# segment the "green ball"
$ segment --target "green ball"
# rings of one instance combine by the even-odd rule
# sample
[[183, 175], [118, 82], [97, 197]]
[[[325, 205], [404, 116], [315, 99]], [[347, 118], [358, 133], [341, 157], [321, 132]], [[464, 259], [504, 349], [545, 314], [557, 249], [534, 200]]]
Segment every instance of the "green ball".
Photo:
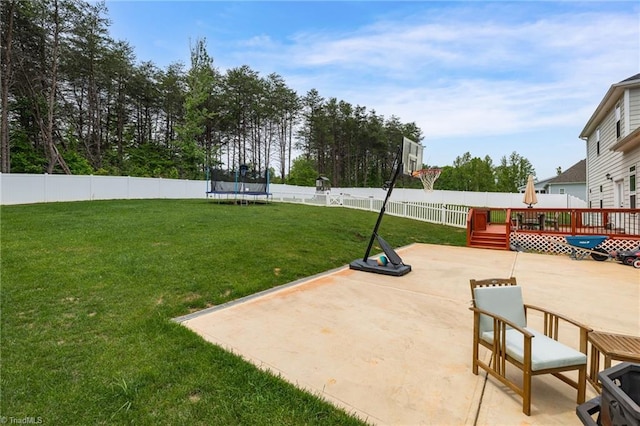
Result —
[[377, 260], [377, 264], [381, 266], [386, 266], [388, 262], [388, 260], [386, 256], [382, 255]]

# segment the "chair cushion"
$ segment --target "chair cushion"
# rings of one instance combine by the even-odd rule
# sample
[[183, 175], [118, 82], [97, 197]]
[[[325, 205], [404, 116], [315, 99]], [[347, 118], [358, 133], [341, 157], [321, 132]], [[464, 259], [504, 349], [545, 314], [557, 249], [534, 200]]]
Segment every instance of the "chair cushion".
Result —
[[[542, 333], [528, 328], [524, 328], [536, 336], [532, 338], [532, 354], [531, 367], [532, 371], [586, 364], [587, 360], [587, 356], [581, 352], [548, 337]], [[506, 348], [507, 354], [522, 363], [524, 362], [524, 336], [518, 331], [514, 329], [510, 329], [506, 331]], [[489, 331], [481, 334], [481, 339], [491, 344], [493, 340], [493, 332]]]
[[[503, 317], [509, 320], [518, 326], [522, 327], [526, 327], [526, 321], [521, 289], [521, 286], [496, 286], [494, 287], [480, 287], [474, 288], [474, 297], [476, 307]], [[480, 320], [480, 334], [493, 330], [493, 319], [485, 315], [481, 315]]]

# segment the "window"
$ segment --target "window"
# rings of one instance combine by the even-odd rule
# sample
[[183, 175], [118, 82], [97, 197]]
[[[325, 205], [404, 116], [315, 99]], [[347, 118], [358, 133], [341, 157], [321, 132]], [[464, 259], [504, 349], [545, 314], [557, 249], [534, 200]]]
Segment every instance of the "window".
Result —
[[597, 128], [596, 131], [596, 151], [597, 155], [600, 155], [600, 128]]
[[636, 172], [636, 168], [635, 166], [631, 166], [629, 170], [630, 175], [629, 178], [630, 201], [630, 208], [635, 209], [636, 207], [636, 175], [635, 170]]
[[564, 188], [560, 188], [559, 190], [559, 194], [565, 194], [565, 190]]
[[616, 106], [615, 112], [616, 124], [616, 138], [620, 138], [621, 134], [621, 119], [620, 106]]

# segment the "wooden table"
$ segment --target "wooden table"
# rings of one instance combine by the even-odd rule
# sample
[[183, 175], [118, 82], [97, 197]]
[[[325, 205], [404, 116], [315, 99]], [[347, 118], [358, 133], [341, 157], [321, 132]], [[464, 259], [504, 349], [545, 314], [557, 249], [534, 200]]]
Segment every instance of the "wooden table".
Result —
[[601, 392], [601, 386], [598, 379], [598, 374], [600, 370], [600, 364], [601, 354], [604, 358], [603, 370], [611, 367], [612, 360], [640, 363], [640, 337], [595, 331], [588, 334], [588, 340], [591, 344], [591, 357], [587, 379], [592, 384], [596, 391]]

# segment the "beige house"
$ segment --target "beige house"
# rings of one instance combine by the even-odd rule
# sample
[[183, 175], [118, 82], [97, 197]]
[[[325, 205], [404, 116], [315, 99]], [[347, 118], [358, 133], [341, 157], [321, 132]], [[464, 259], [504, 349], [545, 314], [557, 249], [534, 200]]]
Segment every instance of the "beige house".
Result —
[[640, 73], [611, 86], [578, 137], [586, 141], [587, 200], [589, 208], [638, 208], [637, 200], [638, 188], [636, 178], [640, 165]]

